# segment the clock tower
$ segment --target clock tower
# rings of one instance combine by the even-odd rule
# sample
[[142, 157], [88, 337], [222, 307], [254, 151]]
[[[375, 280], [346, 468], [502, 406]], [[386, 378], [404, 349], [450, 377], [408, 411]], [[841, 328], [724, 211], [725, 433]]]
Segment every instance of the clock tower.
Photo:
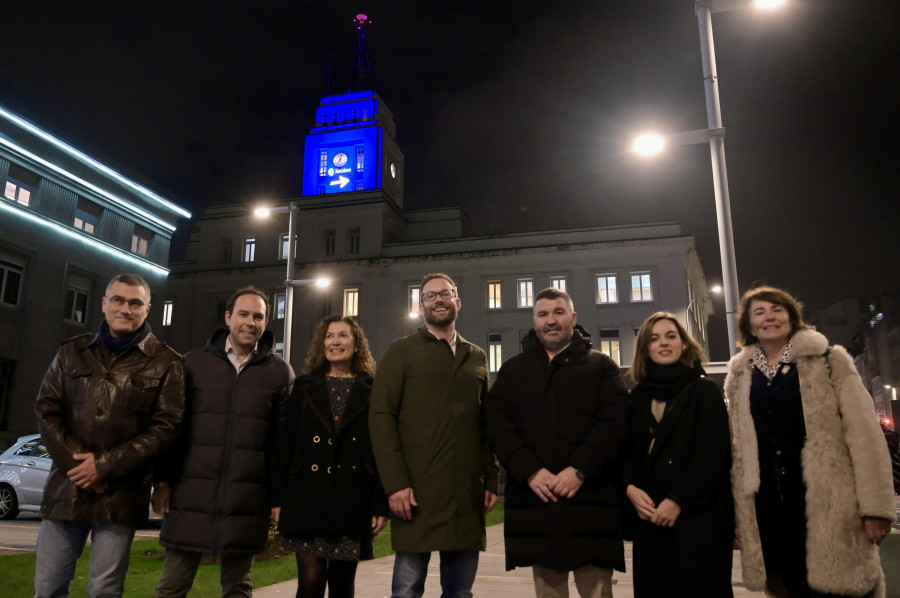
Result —
[[316, 123], [306, 138], [303, 168], [303, 196], [325, 195], [358, 191], [381, 190], [399, 207], [403, 208], [403, 189], [404, 157], [396, 141], [396, 129], [392, 114], [376, 92], [364, 90], [324, 96], [316, 112]]

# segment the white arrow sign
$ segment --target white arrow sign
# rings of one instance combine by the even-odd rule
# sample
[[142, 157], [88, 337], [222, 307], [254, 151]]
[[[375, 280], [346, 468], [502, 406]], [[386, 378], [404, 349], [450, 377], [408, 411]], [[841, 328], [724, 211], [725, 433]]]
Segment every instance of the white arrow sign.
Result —
[[331, 186], [333, 186], [337, 185], [341, 188], [345, 187], [350, 181], [351, 180], [343, 176], [338, 176], [338, 180], [329, 182]]

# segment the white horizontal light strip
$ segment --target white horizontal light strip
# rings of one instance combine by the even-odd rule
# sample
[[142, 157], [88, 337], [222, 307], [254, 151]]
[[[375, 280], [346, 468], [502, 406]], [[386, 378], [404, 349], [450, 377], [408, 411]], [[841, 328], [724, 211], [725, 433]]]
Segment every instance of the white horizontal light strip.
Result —
[[149, 197], [174, 212], [186, 218], [190, 218], [192, 213], [163, 198], [146, 188], [128, 179], [106, 166], [42, 130], [18, 116], [0, 107], [0, 115], [14, 123], [65, 151], [71, 155], [101, 171], [122, 183]]
[[122, 199], [94, 185], [26, 150], [1, 137], [0, 138], [0, 144], [5, 145], [27, 157], [66, 177], [76, 181], [117, 204], [156, 223], [169, 231], [173, 232], [176, 228], [170, 224]]
[[14, 207], [4, 200], [0, 199], [0, 208], [13, 214], [20, 216], [70, 237], [116, 257], [125, 259], [160, 274], [167, 275], [169, 270], [111, 245], [82, 233], [71, 230], [56, 222], [43, 219], [28, 211]]

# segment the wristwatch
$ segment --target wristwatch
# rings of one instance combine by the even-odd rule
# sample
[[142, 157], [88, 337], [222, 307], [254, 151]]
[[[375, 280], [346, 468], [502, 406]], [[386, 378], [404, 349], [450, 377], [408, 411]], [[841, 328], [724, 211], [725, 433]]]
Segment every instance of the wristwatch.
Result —
[[584, 481], [585, 479], [585, 475], [583, 471], [577, 468], [575, 468], [575, 472], [576, 476], [579, 480]]

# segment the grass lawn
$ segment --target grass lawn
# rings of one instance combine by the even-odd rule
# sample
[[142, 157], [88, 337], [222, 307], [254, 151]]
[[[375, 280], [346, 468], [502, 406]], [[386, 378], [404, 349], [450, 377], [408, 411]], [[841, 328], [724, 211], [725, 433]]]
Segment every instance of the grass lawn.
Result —
[[[130, 564], [126, 579], [124, 598], [143, 598], [154, 595], [156, 585], [161, 574], [164, 549], [154, 540], [137, 540], [132, 544]], [[34, 593], [35, 554], [0, 555], [0, 597], [5, 598], [32, 598]], [[296, 578], [296, 563], [292, 553], [285, 553], [280, 550], [280, 539], [277, 539], [266, 554], [258, 556], [253, 566], [253, 583], [256, 588]], [[219, 563], [201, 564], [190, 594], [190, 598], [220, 598]], [[75, 578], [71, 586], [71, 596], [84, 596], [86, 591], [90, 546], [87, 546], [77, 565]], [[380, 557], [391, 554], [390, 539], [390, 525], [375, 538], [375, 556]], [[499, 502], [487, 517], [487, 526], [503, 522], [503, 503]]]

